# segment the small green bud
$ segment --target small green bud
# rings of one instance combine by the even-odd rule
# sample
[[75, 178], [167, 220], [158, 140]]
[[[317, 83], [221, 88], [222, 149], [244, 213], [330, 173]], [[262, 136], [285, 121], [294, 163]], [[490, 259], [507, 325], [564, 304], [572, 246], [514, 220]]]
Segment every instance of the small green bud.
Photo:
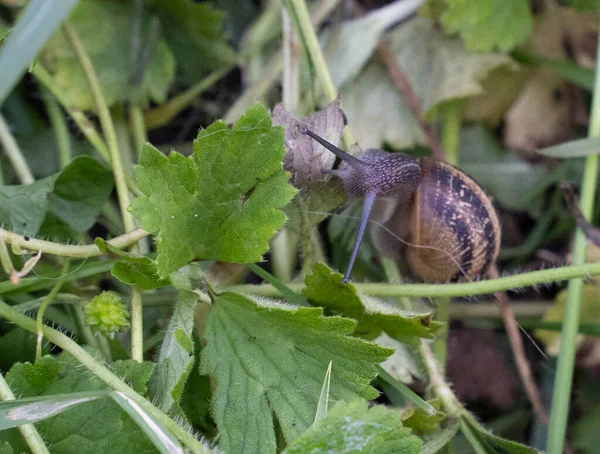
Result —
[[111, 291], [105, 291], [93, 298], [91, 302], [86, 305], [85, 311], [86, 315], [85, 320], [88, 325], [95, 331], [113, 338], [115, 333], [122, 330], [130, 325], [128, 318], [129, 314], [122, 301], [121, 297], [118, 293]]

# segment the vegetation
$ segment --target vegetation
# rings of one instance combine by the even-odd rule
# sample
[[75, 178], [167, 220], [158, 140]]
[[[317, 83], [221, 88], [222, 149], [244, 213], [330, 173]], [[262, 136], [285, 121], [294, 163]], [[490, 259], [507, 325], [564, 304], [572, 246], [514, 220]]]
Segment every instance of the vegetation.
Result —
[[[317, 452], [428, 453], [528, 453], [597, 452], [600, 399], [597, 386], [600, 323], [599, 258], [595, 225], [600, 131], [600, 80], [597, 55], [600, 5], [596, 0], [394, 0], [284, 0], [195, 2], [191, 0], [0, 0], [0, 454], [95, 452], [294, 453]], [[367, 234], [349, 284], [341, 282], [359, 226], [360, 201], [348, 201], [339, 178], [322, 172], [336, 167], [335, 157], [297, 130], [300, 122], [354, 155], [354, 145], [446, 160], [474, 178], [492, 198], [504, 230], [499, 258], [479, 281], [419, 283], [403, 261], [388, 257], [404, 240], [398, 235], [386, 246]], [[374, 215], [369, 228], [383, 223]]]

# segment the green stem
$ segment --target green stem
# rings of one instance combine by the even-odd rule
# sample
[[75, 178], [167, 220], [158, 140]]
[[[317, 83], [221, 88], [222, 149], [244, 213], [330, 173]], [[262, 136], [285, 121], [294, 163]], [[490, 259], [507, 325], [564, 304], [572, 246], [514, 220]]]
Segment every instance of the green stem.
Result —
[[444, 326], [440, 333], [438, 333], [432, 347], [439, 362], [443, 373], [445, 371], [447, 352], [447, 345], [449, 333], [451, 297], [440, 297], [435, 300], [436, 306], [435, 317], [437, 321], [444, 323]]
[[[230, 108], [222, 119], [227, 123], [232, 123], [257, 99], [261, 99], [266, 93], [278, 80], [283, 68], [283, 58], [281, 49], [278, 49], [265, 66], [265, 72], [256, 84], [248, 87]], [[312, 23], [317, 27], [321, 25], [335, 7], [339, 4], [341, 0], [321, 0], [314, 6], [312, 17]]]
[[111, 166], [113, 170], [119, 203], [126, 231], [131, 231], [135, 229], [135, 223], [132, 215], [128, 210], [130, 203], [129, 194], [119, 150], [117, 137], [109, 109], [96, 73], [90, 58], [76, 31], [68, 22], [63, 25], [63, 30], [67, 39], [76, 55], [85, 74], [94, 98], [99, 118], [106, 141], [109, 153]]
[[[0, 228], [0, 240], [12, 245], [13, 250], [20, 253], [23, 251], [41, 251], [45, 254], [67, 257], [78, 258], [85, 258], [99, 256], [105, 254], [95, 244], [85, 245], [68, 245], [41, 240], [23, 236]], [[146, 237], [149, 233], [139, 228], [108, 241], [109, 244], [119, 249], [123, 249], [136, 243], [142, 238]]]
[[0, 142], [17, 175], [21, 184], [32, 184], [35, 180], [31, 171], [14, 137], [10, 131], [10, 129], [1, 113], [0, 116]]
[[144, 145], [147, 140], [147, 134], [145, 121], [144, 116], [142, 109], [139, 104], [130, 103], [129, 108], [129, 116], [131, 128], [133, 134], [135, 155], [137, 157], [142, 149]]
[[[560, 355], [558, 359], [557, 371], [554, 386], [549, 428], [547, 450], [548, 454], [561, 454], [564, 448], [564, 442], [568, 418], [575, 357], [577, 342], [576, 343], [581, 307], [582, 279], [574, 279], [569, 283], [560, 342]], [[598, 175], [598, 154], [592, 154], [586, 158], [581, 190], [580, 208], [586, 219], [590, 219], [593, 212], [593, 207]], [[588, 135], [591, 139], [600, 137], [600, 42], [598, 48], [594, 91]], [[581, 230], [577, 229], [574, 245], [572, 262], [574, 266], [585, 264], [585, 253], [586, 237]]]
[[10, 256], [6, 243], [2, 237], [0, 237], [0, 262], [5, 273], [9, 276], [13, 275], [15, 269]]
[[143, 362], [143, 355], [144, 351], [143, 340], [143, 327], [142, 323], [143, 319], [142, 306], [142, 296], [141, 292], [137, 287], [133, 287], [131, 299], [131, 318], [132, 322], [131, 327], [131, 355], [132, 359], [139, 362]]
[[43, 96], [44, 101], [51, 125], [55, 135], [58, 153], [60, 168], [63, 169], [68, 165], [72, 158], [71, 142], [70, 140], [68, 128], [63, 114], [55, 98], [48, 93]]
[[459, 149], [461, 117], [463, 103], [462, 99], [445, 102], [442, 106], [442, 133], [441, 140], [443, 148], [445, 151], [447, 161], [454, 166], [458, 166], [459, 154]]
[[[305, 0], [286, 0], [284, 4], [289, 5], [290, 14], [295, 20], [296, 25], [303, 40], [307, 53], [313, 64], [318, 78], [326, 97], [330, 101], [335, 100], [338, 96], [338, 91], [329, 72], [327, 64], [316, 34], [315, 28], [312, 23]], [[354, 140], [348, 128], [344, 128], [343, 135], [344, 145], [348, 148], [354, 144]]]
[[[195, 453], [206, 453], [210, 452], [205, 446], [177, 423], [140, 395], [95, 359], [79, 345], [61, 332], [44, 325], [42, 329], [45, 338], [70, 354], [91, 372], [111, 388], [124, 394], [133, 400], [147, 413], [170, 431]], [[36, 333], [36, 325], [34, 320], [21, 314], [5, 303], [0, 300], [0, 316], [12, 322], [18, 326], [32, 333]]]
[[39, 361], [42, 355], [43, 325], [44, 314], [48, 306], [55, 298], [65, 282], [65, 279], [68, 273], [70, 263], [70, 259], [66, 259], [61, 272], [61, 276], [48, 294], [43, 300], [38, 310], [36, 320], [36, 327], [37, 339], [35, 360]]
[[148, 129], [161, 127], [167, 124], [177, 115], [190, 105], [203, 93], [210, 88], [232, 70], [232, 67], [226, 67], [212, 73], [196, 83], [184, 91], [163, 104], [146, 112], [143, 118]]
[[[50, 454], [48, 449], [39, 433], [33, 424], [27, 424], [19, 426], [19, 429], [31, 451], [34, 454]], [[15, 400], [15, 397], [1, 372], [0, 374], [0, 400], [6, 401], [11, 400]]]
[[[487, 294], [519, 288], [592, 276], [600, 275], [600, 263], [592, 263], [576, 266], [561, 267], [524, 273], [511, 276], [466, 283], [438, 284], [392, 284], [382, 283], [354, 284], [359, 291], [374, 296], [382, 296], [389, 297], [402, 296], [431, 298], [436, 297], [461, 297]], [[254, 285], [248, 284], [226, 287], [227, 290], [275, 297], [279, 296], [278, 291], [268, 284]], [[302, 290], [303, 284], [290, 284], [290, 288], [297, 292]]]

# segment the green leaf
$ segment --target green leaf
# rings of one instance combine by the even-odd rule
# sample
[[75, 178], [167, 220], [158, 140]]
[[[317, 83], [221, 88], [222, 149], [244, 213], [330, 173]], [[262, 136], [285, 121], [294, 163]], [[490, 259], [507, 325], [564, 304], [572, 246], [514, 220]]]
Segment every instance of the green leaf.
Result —
[[401, 425], [398, 413], [383, 406], [375, 406], [369, 409], [366, 401], [354, 401], [350, 403], [339, 403], [328, 414], [326, 418], [317, 422], [285, 450], [284, 454], [319, 452], [331, 452], [353, 454], [357, 454], [366, 452], [382, 454], [400, 454], [419, 453], [422, 443], [418, 437], [411, 435], [411, 431]]
[[588, 155], [600, 153], [600, 138], [584, 138], [563, 143], [553, 146], [537, 150], [539, 154], [554, 158], [572, 158], [588, 156]]
[[102, 238], [96, 238], [94, 242], [102, 252], [109, 252], [122, 258], [123, 260], [116, 263], [111, 271], [112, 275], [119, 280], [129, 285], [136, 285], [139, 289], [147, 291], [151, 290], [171, 284], [171, 279], [160, 279], [154, 262], [148, 257], [137, 257], [127, 253], [111, 245]]
[[441, 24], [448, 33], [459, 33], [469, 51], [489, 51], [496, 49], [507, 52], [525, 41], [531, 33], [533, 20], [529, 4], [521, 0], [445, 0], [446, 8], [441, 17]]
[[537, 65], [549, 68], [565, 79], [584, 89], [591, 91], [594, 87], [594, 83], [595, 73], [594, 69], [586, 68], [566, 60], [559, 59], [519, 52], [514, 57], [519, 61], [524, 63]]
[[600, 9], [600, 0], [567, 0], [566, 3], [568, 6], [577, 10], [590, 12], [597, 13]]
[[74, 159], [61, 173], [43, 179], [29, 185], [9, 186], [0, 186], [0, 221], [16, 233], [31, 235], [36, 235], [48, 215], [54, 216], [64, 222], [73, 230], [79, 232], [85, 232], [94, 224], [95, 218], [102, 209], [109, 197], [113, 186], [112, 173], [92, 158], [81, 156]]
[[[105, 399], [100, 399], [72, 407], [69, 411], [37, 423], [36, 427], [47, 445], [52, 447], [52, 454], [80, 452], [107, 452], [116, 453], [145, 452], [155, 452], [155, 448], [133, 420], [119, 408], [115, 402]], [[106, 385], [81, 367], [78, 361], [65, 352], [56, 357], [45, 356], [34, 364], [22, 363], [14, 365], [7, 375], [7, 381], [15, 394], [24, 397], [43, 396], [90, 391], [105, 391]], [[115, 364], [116, 372], [134, 384], [138, 391], [142, 391], [143, 383], [148, 377], [148, 372], [154, 366], [150, 363], [138, 363], [130, 360]]]
[[409, 344], [417, 344], [420, 338], [432, 339], [435, 332], [444, 325], [439, 322], [431, 321], [433, 313], [412, 313], [401, 310], [391, 305], [360, 294], [352, 283], [344, 284], [341, 281], [343, 277], [341, 273], [332, 271], [327, 265], [319, 263], [314, 266], [312, 274], [308, 275], [305, 280], [304, 294], [312, 303], [326, 308], [335, 314], [339, 314], [358, 320], [357, 332], [371, 338], [377, 337], [383, 331], [393, 338]]
[[475, 440], [469, 440], [470, 443], [475, 442], [479, 442], [491, 447], [489, 449], [498, 448], [510, 454], [541, 454], [541, 451], [513, 441], [502, 438], [492, 434], [486, 429], [469, 413], [465, 412], [461, 418], [461, 425], [462, 431], [466, 436], [467, 432], [472, 434], [475, 438]]
[[[70, 22], [78, 34], [89, 55], [101, 85], [103, 93], [109, 106], [131, 99], [133, 89], [130, 83], [131, 67], [131, 38], [134, 16], [133, 3], [114, 0], [82, 0], [70, 17]], [[68, 41], [62, 33], [56, 33], [48, 43], [42, 56], [42, 61], [54, 75], [55, 84], [65, 93], [69, 106], [85, 110], [95, 110], [95, 103], [83, 70]], [[151, 100], [160, 103], [166, 99], [167, 93], [175, 74], [175, 61], [172, 53], [164, 40], [158, 40], [151, 53], [140, 88], [143, 103], [147, 103]], [[148, 28], [149, 16], [143, 15], [144, 30]]]
[[109, 198], [113, 188], [112, 172], [97, 161], [89, 157], [79, 156], [72, 160], [56, 179], [50, 200], [50, 211], [61, 220], [68, 224], [70, 228], [77, 232], [85, 232], [95, 223], [95, 219], [102, 209]]
[[198, 3], [188, 0], [154, 0], [154, 6], [158, 14], [162, 26], [161, 31], [177, 61], [177, 72], [184, 83], [191, 84], [205, 76], [207, 72], [235, 62], [236, 56], [234, 52], [227, 44], [222, 30], [225, 14], [206, 3]]
[[77, 0], [31, 0], [21, 15], [18, 21], [7, 38], [2, 32], [2, 48], [0, 52], [0, 67], [4, 69], [0, 80], [0, 105], [2, 104], [12, 89], [30, 65], [50, 36], [59, 26], [77, 4]]
[[[36, 340], [36, 336], [20, 328], [16, 328], [10, 330], [0, 337], [0, 370], [7, 371], [15, 363], [20, 361], [24, 362], [28, 361], [32, 362], [35, 360]], [[50, 351], [49, 345], [43, 344], [43, 354], [48, 354]]]
[[13, 454], [14, 452], [9, 442], [5, 441], [6, 442], [0, 443], [0, 454]]
[[511, 210], [527, 210], [534, 213], [539, 212], [541, 200], [538, 196], [541, 185], [549, 185], [553, 182], [549, 177], [548, 171], [542, 166], [535, 166], [523, 160], [513, 153], [508, 153], [504, 151], [489, 132], [480, 126], [462, 128], [460, 141], [461, 157], [461, 168], [481, 185], [495, 200], [502, 207]]
[[279, 209], [293, 197], [295, 190], [288, 182], [289, 175], [281, 170], [284, 151], [283, 128], [272, 127], [268, 111], [261, 104], [254, 104], [230, 129], [220, 120], [201, 132], [194, 144], [194, 155], [187, 158], [173, 151], [168, 158], [151, 146], [146, 145], [141, 154], [140, 163], [135, 170], [139, 186], [146, 196], [133, 200], [132, 211], [140, 221], [141, 227], [157, 235], [157, 267], [160, 278], [166, 278], [168, 274], [195, 259], [212, 259], [230, 262], [257, 262], [268, 249], [268, 241], [285, 222], [286, 216]]
[[155, 371], [150, 382], [150, 390], [152, 395], [159, 400], [160, 408], [167, 413], [173, 406], [178, 404], [183, 393], [185, 384], [194, 363], [194, 342], [192, 336], [194, 325], [194, 309], [198, 300], [198, 295], [190, 291], [181, 291], [175, 304], [175, 308], [170, 320], [166, 335], [161, 346], [158, 360]]
[[28, 185], [0, 186], [0, 223], [13, 232], [20, 234], [33, 236], [38, 232], [46, 215], [49, 205], [49, 194], [51, 194], [53, 186], [57, 176], [52, 176]]
[[322, 309], [297, 307], [262, 299], [254, 299], [234, 293], [223, 293], [218, 296], [207, 318], [205, 330], [206, 346], [201, 353], [201, 373], [212, 375], [215, 384], [212, 406], [212, 413], [220, 432], [220, 448], [226, 452], [240, 452], [275, 453], [275, 434], [273, 426], [273, 415], [277, 418], [286, 440], [293, 441], [313, 423], [323, 382], [329, 361], [333, 362], [329, 396], [332, 401], [348, 401], [361, 397], [373, 400], [379, 393], [368, 384], [376, 374], [375, 366], [389, 355], [391, 351], [348, 336], [356, 326], [353, 320], [337, 317], [323, 317]]
[[426, 402], [437, 411], [434, 414], [421, 408], [414, 407], [408, 408], [403, 411], [401, 419], [404, 426], [412, 429], [417, 433], [426, 433], [435, 431], [439, 429], [440, 423], [446, 419], [446, 413], [440, 410], [440, 402], [437, 398]]
[[[508, 56], [491, 53], [468, 53], [459, 38], [451, 38], [438, 29], [434, 22], [428, 19], [416, 18], [402, 24], [387, 35], [388, 46], [402, 69], [416, 94], [422, 101], [424, 116], [430, 120], [434, 118], [437, 109], [442, 102], [468, 98], [485, 92], [481, 84], [491, 71], [504, 65], [514, 65]], [[398, 149], [426, 143], [420, 126], [391, 82], [387, 70], [377, 62], [371, 62], [356, 79], [345, 84], [341, 91], [345, 112], [355, 132], [357, 143], [364, 148], [379, 148], [385, 142]]]

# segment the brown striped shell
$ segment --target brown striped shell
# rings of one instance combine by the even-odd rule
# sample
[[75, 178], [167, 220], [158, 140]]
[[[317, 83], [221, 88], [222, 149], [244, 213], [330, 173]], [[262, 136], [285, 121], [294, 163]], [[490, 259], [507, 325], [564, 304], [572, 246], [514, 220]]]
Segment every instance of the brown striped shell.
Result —
[[[492, 203], [480, 186], [472, 179], [458, 169], [444, 162], [430, 158], [421, 158], [419, 162], [422, 174], [421, 184], [410, 204], [395, 204], [391, 199], [378, 201], [374, 211], [374, 218], [384, 223], [384, 228], [372, 228], [371, 233], [376, 247], [384, 254], [399, 257], [404, 256], [411, 272], [426, 282], [468, 281], [484, 273], [497, 256], [500, 245], [500, 224]], [[398, 237], [402, 238], [410, 244], [402, 246]]]

